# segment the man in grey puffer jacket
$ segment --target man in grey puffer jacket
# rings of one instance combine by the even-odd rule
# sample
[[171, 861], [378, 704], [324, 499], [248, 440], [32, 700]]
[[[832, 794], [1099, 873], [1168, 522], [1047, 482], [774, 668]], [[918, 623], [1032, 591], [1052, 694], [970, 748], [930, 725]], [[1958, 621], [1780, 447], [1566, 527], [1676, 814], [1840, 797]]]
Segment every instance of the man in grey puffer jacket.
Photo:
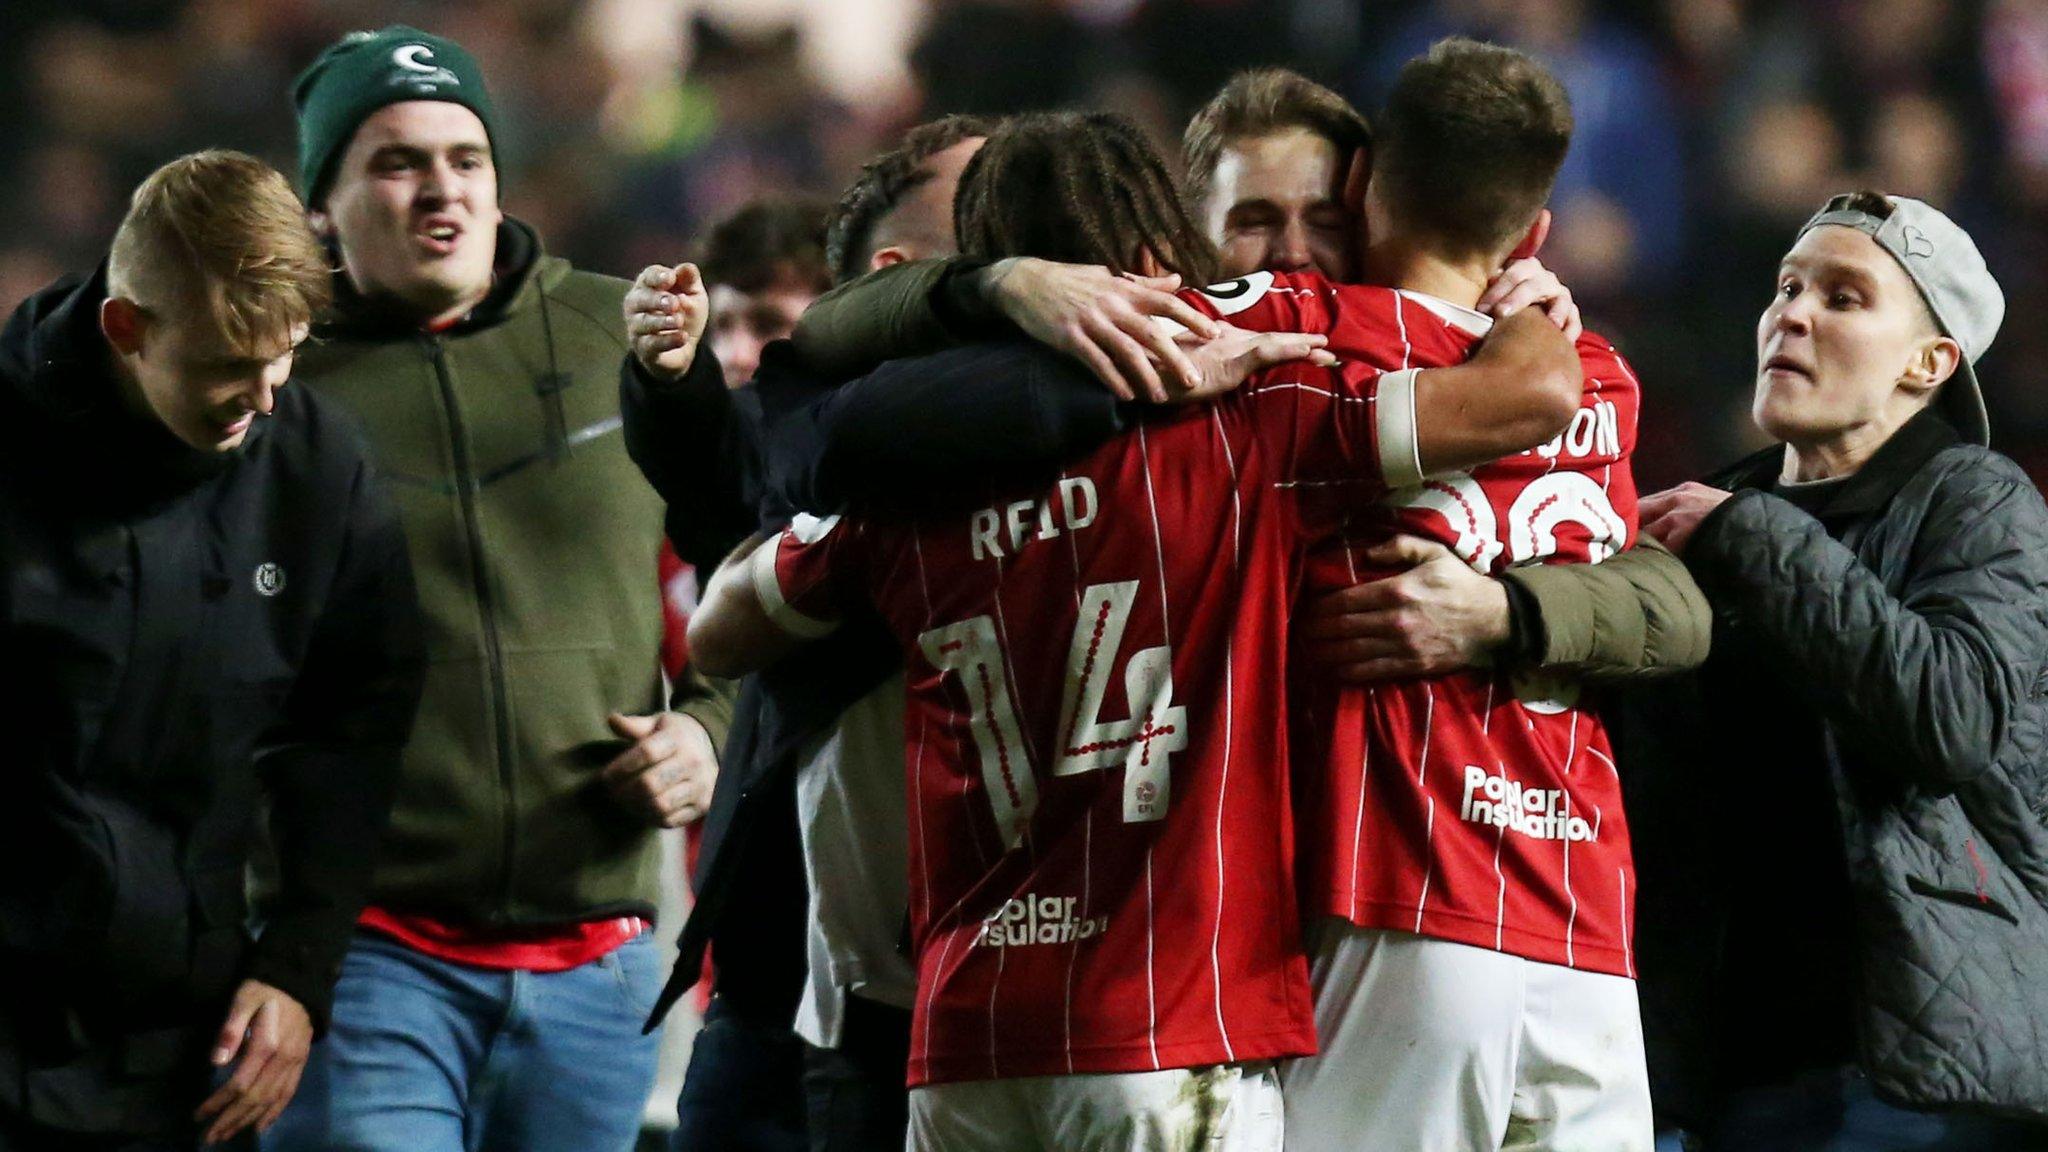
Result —
[[2031, 1149], [2048, 1141], [2048, 976], [2048, 506], [2016, 464], [1992, 451], [1974, 366], [2001, 322], [2004, 300], [1971, 239], [1941, 212], [1915, 200], [1860, 193], [1836, 198], [1811, 220], [1781, 264], [1776, 297], [1759, 324], [1756, 423], [1784, 442], [1714, 477], [1643, 499], [1643, 525], [1682, 555], [1716, 610], [1715, 653], [1698, 677], [1636, 698], [1621, 742], [1642, 871], [1639, 956], [1649, 1023], [1662, 1109], [1698, 1134], [1703, 1149]]

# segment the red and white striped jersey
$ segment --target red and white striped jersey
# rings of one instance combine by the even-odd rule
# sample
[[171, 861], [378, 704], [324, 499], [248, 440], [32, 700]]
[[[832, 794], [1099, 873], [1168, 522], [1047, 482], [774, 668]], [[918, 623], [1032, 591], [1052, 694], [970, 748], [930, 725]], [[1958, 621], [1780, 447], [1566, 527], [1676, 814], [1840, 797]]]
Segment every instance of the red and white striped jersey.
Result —
[[[1302, 870], [1311, 913], [1337, 915], [1363, 926], [1412, 932], [1581, 969], [1634, 976], [1629, 937], [1634, 874], [1620, 787], [1606, 730], [1574, 681], [1475, 671], [1366, 689], [1308, 683], [1315, 673], [1303, 668], [1298, 678], [1297, 752], [1302, 761]], [[1544, 446], [1463, 472], [1441, 474], [1398, 487], [1373, 514], [1354, 518], [1342, 536], [1311, 555], [1304, 593], [1310, 596], [1373, 578], [1360, 553], [1396, 530], [1440, 541], [1484, 574], [1523, 564], [1599, 561], [1630, 545], [1636, 529], [1636, 494], [1629, 466], [1639, 411], [1639, 391], [1632, 372], [1609, 342], [1588, 333], [1577, 342], [1586, 378], [1581, 407], [1564, 433]], [[1465, 361], [1490, 324], [1487, 317], [1420, 294], [1388, 293], [1381, 308], [1348, 312], [1346, 346], [1378, 349], [1369, 362], [1385, 370]]]
[[[819, 633], [853, 600], [875, 603], [906, 649], [913, 936], [919, 971], [909, 1082], [1137, 1071], [1291, 1057], [1314, 1051], [1313, 1025], [1293, 863], [1284, 653], [1305, 528], [1297, 491], [1348, 492], [1356, 504], [1378, 497], [1377, 372], [1355, 364], [1328, 370], [1297, 364], [1275, 370], [1216, 403], [1160, 413], [1065, 469], [1050, 486], [993, 493], [979, 510], [916, 523], [804, 518], [751, 562], [753, 581], [770, 613], [795, 633]], [[1245, 294], [1276, 295], [1291, 323], [1307, 327], [1327, 287], [1278, 285], [1269, 276], [1189, 300], [1221, 311]]]

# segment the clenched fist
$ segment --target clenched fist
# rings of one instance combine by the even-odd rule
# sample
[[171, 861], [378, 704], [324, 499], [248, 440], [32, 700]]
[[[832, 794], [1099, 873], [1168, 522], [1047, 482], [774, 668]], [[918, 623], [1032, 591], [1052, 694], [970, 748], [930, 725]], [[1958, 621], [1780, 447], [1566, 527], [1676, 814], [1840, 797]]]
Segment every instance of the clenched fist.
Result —
[[680, 827], [701, 818], [708, 808], [718, 772], [717, 754], [708, 734], [696, 719], [679, 713], [665, 712], [647, 716], [610, 715], [607, 720], [616, 735], [633, 743], [603, 770], [603, 777], [617, 801], [657, 826]]
[[690, 369], [705, 330], [709, 313], [709, 296], [697, 266], [687, 263], [674, 266], [651, 265], [643, 270], [623, 300], [623, 312], [633, 353], [643, 369], [658, 379], [675, 381]]

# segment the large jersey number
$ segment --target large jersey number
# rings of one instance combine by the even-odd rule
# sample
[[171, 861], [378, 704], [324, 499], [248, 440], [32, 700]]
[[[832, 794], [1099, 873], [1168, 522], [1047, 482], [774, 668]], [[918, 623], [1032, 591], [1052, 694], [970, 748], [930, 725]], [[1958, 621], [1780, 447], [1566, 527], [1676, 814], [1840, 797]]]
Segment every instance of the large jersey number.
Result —
[[[1558, 470], [1534, 478], [1518, 492], [1508, 508], [1504, 533], [1489, 495], [1471, 475], [1458, 471], [1428, 478], [1420, 485], [1389, 495], [1390, 505], [1435, 511], [1447, 527], [1453, 552], [1481, 574], [1491, 575], [1504, 552], [1510, 563], [1528, 563], [1557, 553], [1559, 526], [1575, 523], [1587, 532], [1587, 560], [1595, 564], [1617, 553], [1627, 542], [1628, 526], [1612, 506], [1605, 490], [1586, 473]], [[1517, 699], [1531, 711], [1550, 714], [1562, 712], [1576, 703], [1579, 693], [1577, 680], [1535, 671], [1517, 673], [1511, 680]]]
[[1628, 528], [1599, 484], [1582, 472], [1562, 471], [1540, 475], [1524, 486], [1509, 506], [1504, 535], [1492, 501], [1476, 479], [1460, 471], [1430, 477], [1419, 485], [1389, 494], [1389, 506], [1425, 509], [1437, 513], [1449, 531], [1452, 551], [1481, 574], [1493, 575], [1496, 563], [1505, 552], [1510, 563], [1519, 564], [1542, 559], [1558, 551], [1557, 528], [1566, 523], [1577, 524], [1587, 531], [1588, 562], [1599, 563], [1625, 546]]
[[1171, 651], [1163, 645], [1134, 652], [1125, 666], [1124, 684], [1130, 717], [1119, 721], [1102, 721], [1100, 714], [1110, 672], [1139, 589], [1137, 580], [1089, 586], [1084, 592], [1069, 653], [1060, 724], [1061, 744], [1053, 773], [1063, 776], [1122, 766], [1124, 770], [1124, 821], [1139, 822], [1162, 819], [1169, 803], [1168, 755], [1185, 747], [1188, 741], [1186, 708], [1172, 703]]
[[[1163, 819], [1170, 800], [1170, 755], [1188, 745], [1186, 708], [1172, 702], [1171, 652], [1165, 645], [1138, 650], [1125, 662], [1123, 679], [1130, 717], [1119, 721], [1101, 718], [1103, 700], [1139, 587], [1136, 581], [1089, 586], [1082, 594], [1080, 614], [1070, 648], [1053, 774], [1063, 776], [1120, 766], [1124, 769], [1123, 816], [1128, 823]], [[1016, 712], [1004, 655], [991, 616], [983, 615], [925, 631], [917, 642], [930, 664], [957, 677], [968, 699], [971, 731], [996, 825], [1006, 847], [1016, 847], [1037, 805], [1037, 788]]]
[[921, 633], [918, 642], [927, 660], [938, 669], [954, 673], [968, 696], [971, 732], [977, 748], [986, 793], [992, 805], [996, 827], [1006, 849], [1016, 847], [1037, 805], [1036, 785], [1013, 702], [1003, 654], [992, 617], [981, 615]]

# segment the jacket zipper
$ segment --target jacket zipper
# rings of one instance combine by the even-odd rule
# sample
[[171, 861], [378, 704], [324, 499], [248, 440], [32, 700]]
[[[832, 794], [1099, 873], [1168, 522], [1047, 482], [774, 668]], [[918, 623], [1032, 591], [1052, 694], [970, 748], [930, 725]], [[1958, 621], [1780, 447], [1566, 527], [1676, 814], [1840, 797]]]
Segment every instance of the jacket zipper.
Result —
[[509, 699], [502, 649], [479, 522], [475, 472], [470, 456], [461, 409], [447, 368], [444, 343], [440, 336], [424, 336], [450, 423], [450, 439], [485, 647], [487, 668], [490, 679], [498, 774], [504, 801], [501, 868], [496, 914], [503, 915], [511, 900], [516, 842], [516, 803], [509, 714]]

